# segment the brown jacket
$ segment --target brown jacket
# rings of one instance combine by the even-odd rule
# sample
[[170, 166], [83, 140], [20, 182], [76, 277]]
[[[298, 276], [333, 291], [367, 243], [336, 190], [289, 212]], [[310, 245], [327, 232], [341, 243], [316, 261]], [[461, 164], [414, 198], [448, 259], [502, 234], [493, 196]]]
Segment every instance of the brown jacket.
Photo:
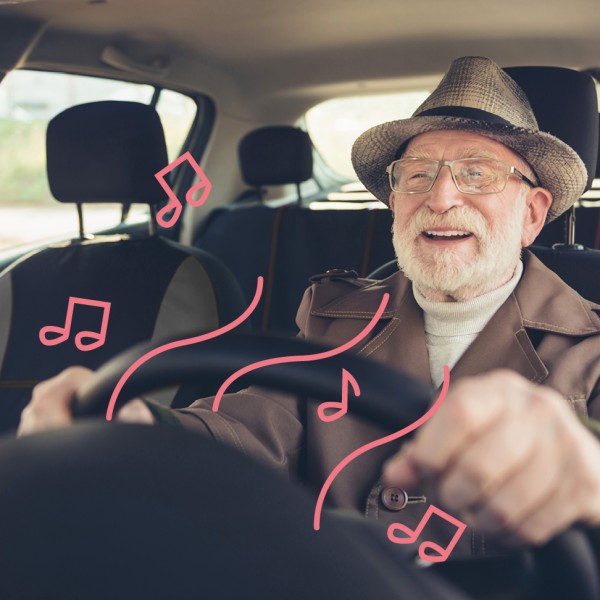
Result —
[[[515, 290], [456, 364], [451, 373], [451, 381], [502, 367], [514, 370], [531, 381], [553, 387], [561, 393], [579, 415], [600, 418], [600, 307], [583, 299], [528, 251], [524, 255], [524, 275]], [[280, 469], [292, 472], [317, 492], [333, 468], [354, 449], [391, 432], [363, 423], [349, 415], [329, 424], [319, 421], [314, 404], [307, 409], [294, 397], [254, 387], [224, 398], [219, 413], [211, 413], [212, 399], [199, 400], [189, 408], [178, 411], [178, 416], [186, 427], [207, 433]], [[384, 292], [390, 292], [390, 301], [378, 328], [361, 343], [358, 354], [380, 360], [431, 384], [422, 312], [414, 299], [410, 282], [399, 272], [382, 281], [358, 279], [343, 272], [317, 279], [307, 291], [298, 312], [297, 321], [302, 336], [336, 346], [343, 344], [363, 329], [378, 307]], [[398, 444], [389, 444], [363, 455], [345, 468], [337, 477], [327, 496], [329, 505], [358, 510], [385, 523], [400, 522], [414, 528], [430, 503], [440, 506], [430, 489], [406, 490], [412, 496], [426, 495], [427, 503], [408, 504], [401, 512], [384, 507], [382, 496], [386, 491], [378, 479], [382, 462], [399, 448]], [[463, 535], [453, 554], [486, 553], [486, 539], [471, 532]], [[432, 522], [422, 536], [442, 543], [450, 539], [452, 527]]]

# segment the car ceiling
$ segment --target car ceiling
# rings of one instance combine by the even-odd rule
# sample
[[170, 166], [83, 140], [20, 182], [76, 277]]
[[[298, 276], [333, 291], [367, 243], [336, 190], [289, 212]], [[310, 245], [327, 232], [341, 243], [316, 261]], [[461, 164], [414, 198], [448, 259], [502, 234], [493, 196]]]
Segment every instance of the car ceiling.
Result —
[[[324, 98], [339, 95], [431, 85], [453, 57], [471, 54], [490, 56], [503, 65], [546, 64], [583, 68], [600, 65], [600, 3], [596, 0], [507, 0], [492, 3], [479, 0], [367, 0], [302, 0], [209, 0], [39, 0], [0, 2], [0, 66], [7, 70], [15, 66], [62, 69], [124, 77], [133, 80], [164, 82], [182, 89], [203, 91], [225, 102], [224, 109], [242, 115], [254, 106], [267, 113], [275, 109], [291, 115]], [[127, 59], [127, 69], [110, 67], [99, 56], [109, 47]]]

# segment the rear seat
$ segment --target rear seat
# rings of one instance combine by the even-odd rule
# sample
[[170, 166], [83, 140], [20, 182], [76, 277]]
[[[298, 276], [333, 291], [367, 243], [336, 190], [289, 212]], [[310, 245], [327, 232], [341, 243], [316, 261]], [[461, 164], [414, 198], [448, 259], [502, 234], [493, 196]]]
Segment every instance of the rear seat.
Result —
[[391, 212], [387, 210], [312, 210], [295, 205], [273, 208], [262, 205], [234, 205], [230, 208], [221, 208], [214, 211], [205, 225], [195, 238], [194, 245], [218, 257], [235, 274], [249, 302], [255, 289], [257, 276], [265, 275], [265, 291], [261, 303], [253, 316], [253, 327], [264, 332], [288, 333], [295, 331], [294, 316], [299, 303], [312, 275], [334, 268], [353, 270], [363, 277], [378, 266], [394, 257], [390, 232], [392, 220]]
[[[312, 275], [334, 268], [353, 270], [362, 276], [394, 257], [390, 233], [392, 217], [388, 210], [312, 210], [295, 204], [274, 208], [258, 203], [241, 203], [214, 210], [195, 237], [193, 244], [218, 257], [233, 271], [249, 301], [254, 291], [258, 274], [265, 276], [265, 290], [262, 301], [254, 315], [253, 326], [263, 332], [291, 333], [296, 331], [294, 317], [299, 303]], [[311, 168], [307, 168], [306, 147], [312, 149], [307, 133], [293, 127], [275, 127], [257, 130], [241, 141], [240, 163], [244, 181], [261, 189], [268, 185], [294, 183], [298, 185], [312, 176], [312, 152], [308, 156]], [[286, 163], [282, 163], [281, 155], [292, 158]]]

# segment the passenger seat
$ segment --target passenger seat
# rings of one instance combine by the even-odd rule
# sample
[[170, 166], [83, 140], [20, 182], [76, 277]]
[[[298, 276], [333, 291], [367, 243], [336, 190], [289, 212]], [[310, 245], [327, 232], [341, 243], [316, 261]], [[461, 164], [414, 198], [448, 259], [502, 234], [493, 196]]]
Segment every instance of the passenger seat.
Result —
[[[137, 342], [190, 336], [215, 329], [239, 316], [246, 306], [242, 293], [233, 275], [218, 259], [199, 249], [187, 247], [157, 235], [147, 235], [137, 239], [126, 235], [106, 236], [84, 236], [28, 254], [0, 273], [0, 304], [3, 308], [0, 324], [0, 432], [17, 427], [21, 411], [29, 400], [33, 385], [71, 365], [83, 365], [93, 369]], [[57, 116], [49, 123], [47, 135], [47, 165], [50, 188], [57, 201], [75, 204], [80, 211], [82, 203], [145, 203], [154, 208], [165, 200], [165, 194], [153, 175], [167, 165], [167, 152], [160, 118], [152, 107], [134, 102], [106, 101], [71, 107]], [[99, 332], [103, 314], [109, 314], [105, 342], [94, 349], [93, 336], [79, 338], [81, 349], [76, 346], [77, 334], [85, 331]], [[70, 336], [57, 344], [58, 335], [47, 327], [64, 327], [70, 300], [74, 308]], [[174, 392], [160, 397], [163, 404], [177, 403]], [[111, 304], [88, 305], [72, 298]], [[196, 397], [215, 391], [199, 389]]]

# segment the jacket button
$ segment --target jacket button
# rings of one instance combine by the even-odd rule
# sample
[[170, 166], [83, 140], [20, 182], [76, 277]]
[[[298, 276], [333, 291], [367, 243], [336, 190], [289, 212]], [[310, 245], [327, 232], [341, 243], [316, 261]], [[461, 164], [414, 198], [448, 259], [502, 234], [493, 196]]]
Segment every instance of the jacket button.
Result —
[[399, 511], [405, 508], [408, 503], [408, 496], [405, 490], [394, 487], [387, 487], [382, 490], [380, 496], [382, 503], [388, 510], [395, 511]]

